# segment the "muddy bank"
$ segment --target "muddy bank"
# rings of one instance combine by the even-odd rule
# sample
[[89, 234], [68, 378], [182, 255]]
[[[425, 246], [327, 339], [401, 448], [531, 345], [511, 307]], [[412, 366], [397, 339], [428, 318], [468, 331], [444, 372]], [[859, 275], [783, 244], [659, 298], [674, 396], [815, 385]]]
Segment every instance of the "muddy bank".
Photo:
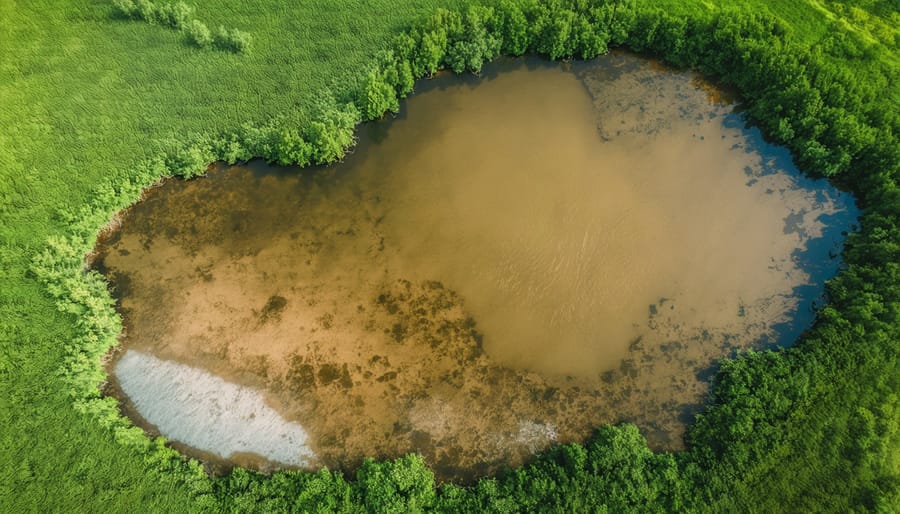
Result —
[[294, 446], [307, 465], [351, 469], [364, 457], [393, 457], [412, 451], [422, 453], [441, 479], [466, 480], [521, 461], [548, 444], [584, 439], [598, 424], [627, 420], [639, 424], [654, 448], [681, 449], [683, 430], [703, 401], [712, 364], [739, 349], [789, 343], [810, 321], [824, 281], [836, 272], [842, 231], [849, 230], [857, 215], [850, 198], [822, 183], [802, 178], [784, 151], [767, 145], [696, 76], [664, 69], [625, 54], [563, 66], [525, 60], [494, 63], [481, 78], [446, 76], [423, 84], [396, 120], [363, 126], [359, 148], [340, 165], [304, 170], [271, 168], [260, 163], [217, 169], [201, 180], [165, 182], [123, 215], [121, 225], [98, 241], [96, 265], [110, 280], [126, 325], [122, 347], [188, 366], [261, 394], [262, 404], [303, 429], [308, 437]]

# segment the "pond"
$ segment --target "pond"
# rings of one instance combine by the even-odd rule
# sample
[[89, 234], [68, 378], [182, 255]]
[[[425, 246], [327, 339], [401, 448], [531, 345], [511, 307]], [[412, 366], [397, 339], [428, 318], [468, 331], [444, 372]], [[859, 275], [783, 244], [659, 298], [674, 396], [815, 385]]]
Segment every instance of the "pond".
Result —
[[600, 423], [636, 422], [654, 449], [680, 450], [684, 431], [703, 404], [716, 361], [743, 349], [790, 344], [811, 322], [825, 282], [839, 270], [841, 242], [859, 215], [849, 195], [798, 173], [786, 150], [766, 144], [755, 129], [748, 129], [726, 96], [690, 73], [672, 70], [629, 54], [613, 54], [593, 61], [557, 64], [533, 59], [501, 60], [488, 66], [480, 77], [443, 75], [420, 84], [397, 118], [363, 125], [356, 150], [338, 165], [300, 170], [257, 163], [218, 167], [195, 181], [169, 180], [151, 190], [99, 239], [93, 265], [108, 277], [126, 328], [111, 361], [108, 394], [121, 398], [124, 411], [152, 433], [163, 433], [184, 451], [222, 469], [237, 464], [268, 470], [283, 467], [353, 469], [366, 456], [379, 458], [421, 452], [440, 480], [466, 481], [523, 461], [553, 443], [584, 440]]

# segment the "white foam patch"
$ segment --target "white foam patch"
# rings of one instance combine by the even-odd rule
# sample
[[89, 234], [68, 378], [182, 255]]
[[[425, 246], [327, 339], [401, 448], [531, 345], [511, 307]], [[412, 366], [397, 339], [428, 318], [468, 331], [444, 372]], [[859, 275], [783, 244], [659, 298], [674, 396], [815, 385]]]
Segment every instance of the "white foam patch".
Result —
[[271, 461], [294, 466], [306, 466], [311, 464], [315, 455], [307, 445], [308, 436], [299, 424], [287, 421], [266, 404], [261, 394], [253, 389], [228, 382], [205, 371], [172, 361], [163, 360], [141, 352], [128, 350], [115, 366], [115, 372], [124, 393], [129, 397], [140, 414], [167, 438], [227, 458], [237, 453], [254, 453]]

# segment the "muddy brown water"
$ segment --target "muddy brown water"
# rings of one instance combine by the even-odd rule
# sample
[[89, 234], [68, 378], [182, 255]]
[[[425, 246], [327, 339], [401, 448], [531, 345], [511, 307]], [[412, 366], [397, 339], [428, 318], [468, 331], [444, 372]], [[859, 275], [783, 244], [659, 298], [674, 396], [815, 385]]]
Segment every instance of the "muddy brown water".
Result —
[[[690, 73], [670, 70], [624, 53], [584, 63], [552, 64], [530, 59], [492, 63], [481, 77], [443, 76], [420, 84], [398, 118], [364, 125], [357, 148], [339, 165], [302, 170], [270, 167], [260, 162], [215, 169], [202, 179], [166, 181], [121, 216], [121, 223], [99, 239], [94, 263], [109, 279], [126, 328], [112, 361], [110, 390], [143, 426], [198, 449], [193, 455], [232, 458], [256, 454], [253, 431], [241, 435], [244, 452], [223, 453], [214, 431], [198, 428], [205, 418], [244, 412], [242, 419], [302, 427], [297, 446], [265, 454], [268, 465], [352, 469], [364, 458], [420, 452], [442, 480], [468, 480], [523, 461], [552, 443], [584, 440], [600, 423], [636, 422], [655, 449], [680, 450], [685, 428], [703, 403], [715, 362], [741, 349], [788, 344], [810, 323], [825, 280], [837, 271], [842, 233], [851, 229], [857, 214], [850, 196], [799, 175], [784, 150], [767, 145], [713, 89]], [[223, 394], [210, 385], [217, 380], [255, 392]], [[160, 398], [184, 398], [180, 407], [154, 407]], [[230, 432], [240, 432], [242, 423], [229, 421]]]

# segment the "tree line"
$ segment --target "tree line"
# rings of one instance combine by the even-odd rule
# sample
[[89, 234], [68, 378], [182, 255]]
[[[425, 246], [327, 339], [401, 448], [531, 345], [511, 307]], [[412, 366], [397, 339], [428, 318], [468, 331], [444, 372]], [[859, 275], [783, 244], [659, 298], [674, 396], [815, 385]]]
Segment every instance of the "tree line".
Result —
[[[593, 58], [617, 46], [656, 57], [675, 66], [697, 70], [717, 83], [739, 90], [748, 120], [761, 128], [771, 141], [788, 147], [800, 168], [810, 175], [829, 177], [856, 195], [864, 212], [860, 231], [847, 238], [844, 260], [848, 268], [827, 285], [831, 304], [820, 313], [816, 325], [791, 349], [751, 353], [723, 363], [715, 381], [710, 405], [687, 434], [690, 450], [677, 456], [652, 454], [633, 426], [605, 427], [585, 446], [571, 445], [551, 450], [533, 464], [467, 488], [444, 486], [436, 497], [414, 498], [397, 490], [372, 503], [365, 494], [353, 500], [382, 507], [405, 498], [412, 502], [394, 510], [422, 504], [467, 510], [512, 511], [538, 509], [569, 511], [606, 506], [610, 511], [698, 509], [707, 504], [735, 510], [753, 509], [760, 496], [762, 480], [771, 474], [782, 477], [774, 497], [800, 499], [806, 487], [830, 486], [848, 504], [880, 509], [898, 502], [898, 478], [890, 466], [891, 447], [900, 439], [897, 362], [900, 321], [900, 193], [896, 187], [900, 174], [900, 115], [883, 91], [899, 81], [895, 69], [870, 70], [866, 77], [857, 77], [833, 47], [805, 50], [792, 39], [788, 28], [772, 16], [729, 9], [713, 14], [684, 17], [622, 1], [592, 2], [581, 0], [503, 0], [492, 6], [472, 6], [461, 12], [440, 10], [403, 34], [364, 71], [350, 110], [365, 121], [399, 109], [399, 100], [412, 92], [416, 78], [430, 76], [443, 69], [478, 73], [494, 56], [536, 53], [552, 59]], [[288, 148], [303, 147], [304, 135], [284, 131], [258, 153], [280, 163], [292, 161]], [[790, 454], [819, 469], [776, 474]], [[867, 384], [850, 392], [834, 387], [835, 379]], [[412, 466], [423, 484], [433, 481], [426, 467]], [[804, 447], [813, 441], [835, 450], [825, 454]], [[364, 475], [349, 485], [358, 494], [367, 487]], [[321, 162], [300, 151], [300, 163]], [[791, 475], [804, 476], [808, 483], [792, 484]], [[408, 461], [366, 465], [401, 466]]]
[[[885, 91], [897, 90], [898, 71], [887, 67], [853, 68], [834, 46], [809, 49], [795, 41], [787, 27], [769, 15], [727, 9], [714, 13], [682, 16], [625, 1], [553, 0], [501, 0], [492, 6], [472, 6], [461, 12], [440, 9], [394, 39], [389, 49], [376, 56], [348, 89], [325, 93], [302, 126], [290, 126], [282, 119], [215, 137], [198, 137], [153, 160], [127, 190], [102, 190], [94, 203], [71, 215], [72, 236], [53, 242], [32, 267], [62, 308], [78, 315], [84, 341], [73, 345], [69, 378], [75, 400], [89, 412], [101, 413], [123, 441], [142, 449], [196, 487], [198, 506], [214, 510], [403, 512], [429, 510], [510, 512], [529, 511], [651, 511], [868, 510], [888, 512], [900, 504], [900, 472], [896, 468], [896, 449], [900, 444], [900, 165], [900, 112]], [[816, 323], [792, 348], [748, 353], [723, 363], [714, 380], [709, 405], [687, 432], [687, 452], [654, 454], [633, 425], [602, 426], [588, 442], [551, 448], [530, 464], [466, 486], [447, 484], [437, 487], [429, 469], [417, 455], [386, 462], [365, 461], [351, 481], [339, 472], [278, 472], [269, 477], [239, 468], [226, 477], [202, 481], [195, 465], [180, 464], [180, 456], [134, 431], [97, 392], [99, 357], [114, 344], [120, 327], [101, 280], [82, 272], [82, 256], [90, 250], [96, 228], [128, 198], [137, 198], [141, 187], [165, 175], [197, 176], [213, 161], [239, 162], [258, 157], [281, 164], [321, 164], [338, 161], [355, 141], [355, 125], [399, 110], [399, 100], [411, 93], [417, 80], [445, 69], [478, 73], [486, 62], [500, 54], [538, 53], [552, 59], [589, 58], [606, 53], [610, 47], [626, 48], [696, 71], [741, 93], [746, 118], [774, 142], [788, 147], [803, 172], [826, 177], [855, 194], [863, 211], [859, 231], [848, 236], [843, 255], [845, 269], [826, 286], [830, 302], [818, 314]]]

